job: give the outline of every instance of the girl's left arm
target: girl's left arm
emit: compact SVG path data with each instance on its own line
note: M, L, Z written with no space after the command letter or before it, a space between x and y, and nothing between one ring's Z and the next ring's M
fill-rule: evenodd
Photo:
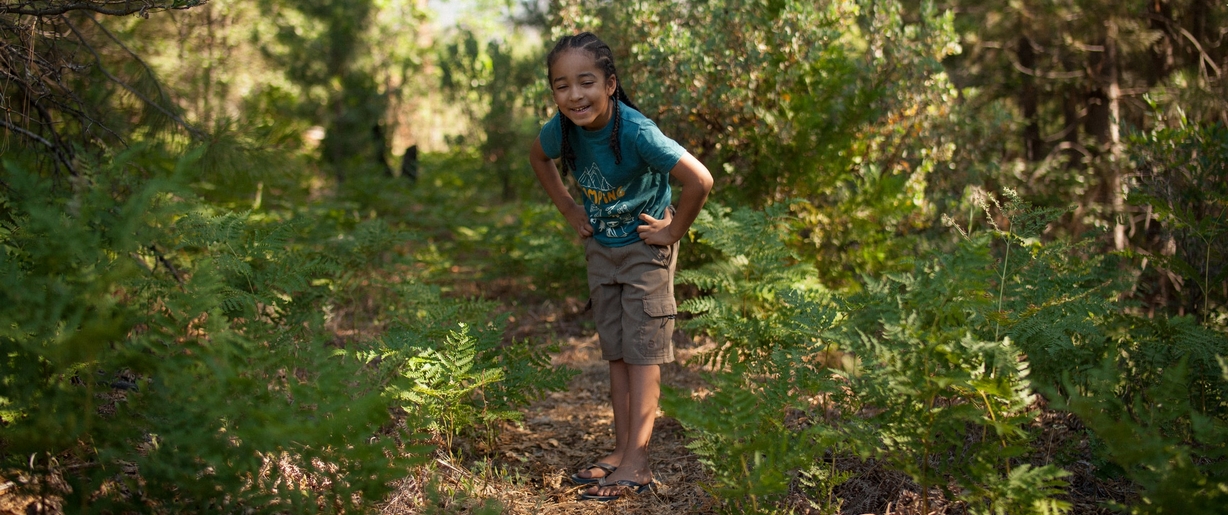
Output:
M682 189L676 213L672 217L667 209L663 219L657 220L646 214L639 215L644 224L636 228L640 236L647 244L670 246L684 237L701 210L713 185L713 179L708 169L689 153L685 153L670 172L671 176L681 183Z

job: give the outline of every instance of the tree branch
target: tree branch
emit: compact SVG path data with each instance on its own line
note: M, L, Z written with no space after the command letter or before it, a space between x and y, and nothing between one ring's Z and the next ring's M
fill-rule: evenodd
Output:
M63 154L62 149L53 143L42 137L34 133L13 124L0 117L0 126L38 142L49 148L55 156L73 176L78 175L71 163Z
M188 123L165 107L149 98L138 90L109 72L104 66L101 58L97 52L86 40L83 34L66 18L61 17L62 21L66 24L85 48L94 56L98 69L112 81L119 85L146 103L173 120L197 139L205 139L205 134ZM161 94L161 88L158 93Z
M64 84L57 69L64 68L77 69L77 65L70 63L52 63L40 52L30 52L0 40L0 79L24 92L27 98L39 109L43 110L43 100L53 106L56 111L69 115L81 123L83 132L98 139L103 136L94 134L93 127L97 127L111 136L122 145L127 146L125 139L108 126L86 113L84 108L87 104L69 87ZM0 107L4 106L9 97L0 97ZM50 117L50 113L43 113L46 120ZM13 63L19 63L25 65L18 67Z
M36 6L34 1L16 4L6 2L0 5L0 14L12 14L34 16L38 17L62 15L72 11L85 11L114 16L123 16L140 13L143 17L150 11L158 11L172 9L187 9L204 3L209 0L187 0L181 5L177 2L162 2L122 0L98 2L79 1L55 5Z
M144 69L147 74L154 79L152 82L160 99L169 99L169 97L163 89L160 82L157 79L157 75L148 64L120 40L108 29L92 16L89 16L90 20L106 35ZM171 115L176 121L198 139L205 139L205 134L177 116Z
M1008 58L1015 69L1024 74L1040 78L1060 80L1073 79L1079 78L1084 76L1084 71L1054 72L1043 72L1023 66L1017 59L1017 57L1011 56L1008 52Z
M1215 62L1208 54L1197 39L1186 29L1167 17L1152 13L1148 13L1147 17L1152 20L1164 23L1171 30L1175 29L1184 37L1191 42L1199 54L1200 60L1206 63L1210 69L1214 70L1216 74L1216 78L1222 77L1222 71Z
M45 97L37 94L29 83L14 75L4 67L0 67L0 77L4 77L9 82L17 85L17 92L24 97L24 103L33 107L41 119L43 127L49 132L54 145L64 153L65 160L71 161L73 157L72 149L64 142L55 126L55 120L51 113L40 100ZM0 108L4 109L7 114L13 112L7 105L0 104ZM20 114L28 120L30 116L24 112Z
M1178 26L1177 28L1195 47L1198 51L1202 60L1216 73L1216 78L1220 78L1222 75L1222 71L1211 57L1207 53L1193 35L1186 29Z

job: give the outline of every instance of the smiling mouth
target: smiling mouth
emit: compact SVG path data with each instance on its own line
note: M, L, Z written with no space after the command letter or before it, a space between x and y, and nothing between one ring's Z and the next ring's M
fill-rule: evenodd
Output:
M592 107L590 106L586 106L582 108L575 108L571 109L571 112L575 114L582 114L588 111Z

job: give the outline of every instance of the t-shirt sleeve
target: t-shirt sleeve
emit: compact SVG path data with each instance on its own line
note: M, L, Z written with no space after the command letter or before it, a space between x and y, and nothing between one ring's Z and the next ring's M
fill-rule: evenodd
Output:
M561 127L560 116L557 112L542 128L538 137L543 150L547 157L554 159L558 159L561 155Z
M636 149L642 159L655 170L668 174L674 167L685 153L685 149L675 141L665 136L654 123L648 123L641 126L636 142Z

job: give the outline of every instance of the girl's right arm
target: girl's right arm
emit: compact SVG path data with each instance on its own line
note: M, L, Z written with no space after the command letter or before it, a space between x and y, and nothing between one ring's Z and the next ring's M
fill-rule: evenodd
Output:
M576 203L568 191L559 174L553 160L548 157L542 148L539 137L531 145L529 154L531 166L537 178L557 208L564 216L568 222L581 237L585 238L593 236L593 229L586 212L582 205Z

